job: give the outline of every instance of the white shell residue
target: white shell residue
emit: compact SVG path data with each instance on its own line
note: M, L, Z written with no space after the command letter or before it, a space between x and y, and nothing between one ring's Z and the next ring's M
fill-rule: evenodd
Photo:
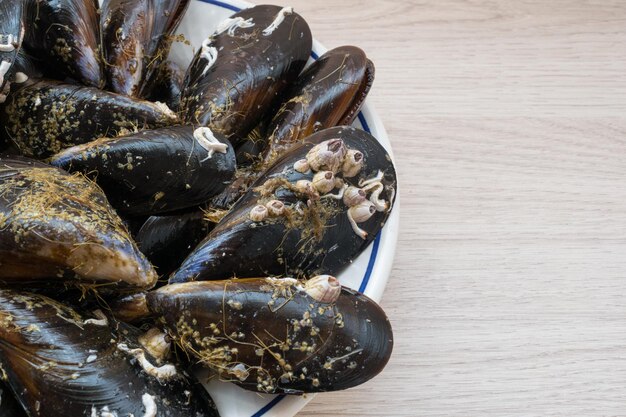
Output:
M177 371L175 365L168 364L158 367L151 364L145 356L145 352L141 349L130 349L125 343L121 343L116 346L122 352L132 355L139 363L146 373L154 377L158 380L163 381L169 380L177 375Z
M16 37L12 34L4 35L0 35L0 52L11 52L15 50Z
M11 63L12 62L3 60L0 64L0 85L4 84L4 78L11 66Z
M201 147L208 151L207 157L203 160L201 162L211 159L215 152L223 153L227 153L228 149L228 145L221 142L216 138L210 128L206 127L200 127L194 131L193 135L196 140Z
M208 61L203 71L202 75L204 76L216 61L217 60L218 52L215 47L211 46L212 38L208 38L203 41L201 51L200 58L204 59Z
M215 34L218 35L226 31L229 36L234 36L234 33L237 28L250 28L255 25L252 18L246 20L241 17L234 18L228 18L221 22L216 29Z
M144 412L144 416L142 417L156 417L157 415L157 406L155 401L155 397L147 393L145 393L142 397L142 402L145 410Z
M266 29L262 32L264 36L268 36L272 34L284 20L287 15L291 15L294 11L293 7L285 7L279 11L274 20Z

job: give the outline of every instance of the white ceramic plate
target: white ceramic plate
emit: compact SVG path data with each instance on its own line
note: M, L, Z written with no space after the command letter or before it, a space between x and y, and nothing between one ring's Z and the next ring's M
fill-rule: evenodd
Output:
M398 201L396 196L395 207L386 225L370 247L363 253L338 277L343 285L359 290L375 300L380 300L390 274L398 235L399 213ZM223 417L248 417L293 416L312 399L313 395L304 396L262 395L243 390L233 384L212 380L206 386L213 397ZM184 34L185 38L191 42L192 47L177 43L172 51L171 59L185 68L189 65L195 51L206 37L213 33L219 22L243 8L253 7L252 3L236 0L221 1L207 0L193 0L177 32ZM391 148L387 134L379 118L370 104L366 101L355 125L369 132L378 139L391 155ZM312 61L328 50L314 40ZM206 381L206 374L202 376Z

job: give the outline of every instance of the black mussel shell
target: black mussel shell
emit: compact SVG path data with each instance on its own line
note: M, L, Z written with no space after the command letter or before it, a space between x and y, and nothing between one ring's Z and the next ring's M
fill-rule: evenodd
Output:
M204 402L207 396L198 384L190 382L173 364L161 365L148 348L144 348L125 325L123 333L115 330L119 324L112 323L104 316L89 318L47 297L23 292L0 290L0 364L7 374L7 380L18 399L31 417L88 416L165 416L169 417L196 416L218 416L213 404Z
M89 142L104 136L110 137L144 128L153 128L174 124L178 118L165 104L138 100L93 88L47 80L33 80L12 93L0 112L0 123L4 128L2 134L12 140L23 155L39 159L47 157L69 147Z
M142 131L128 136L109 139L101 139L64 150L51 158L51 164L72 172L81 172L93 178L104 190L112 205L122 212L137 215L148 215L193 207L206 202L210 198L224 189L234 174L236 167L235 154L228 140L219 134L215 135L207 128L194 129L190 126L175 126L159 129Z
M178 346L205 366L217 372L223 380L231 381L247 389L261 392L295 394L347 389L365 382L378 374L388 362L393 346L392 330L386 315L376 303L364 295L340 285L334 277L318 276L305 283L292 279L260 278L198 282L168 285L147 295L149 308L164 320L168 333Z
M140 289L153 287L157 278L155 271L138 249L102 191L96 184L78 174L69 174L57 168L19 157L0 157L0 283L18 285L23 285L35 282L59 282L66 281Z
M27 417L23 409L13 394L10 390L7 385L3 384L1 376L0 377L0 417Z
M107 63L106 68L108 87L115 92L133 97L146 96L144 91L146 80L150 80L168 54L171 41L169 37L178 26L190 2L189 0L139 0L135 1L121 0L104 0L101 16L104 51Z
M310 30L305 20L291 9L268 5L261 5L240 11L219 25L217 31L205 41L194 58L187 72L181 100L181 108L186 122L209 127L227 136L235 145L251 131L278 100L288 85L295 80L309 58L312 41Z
M170 108L176 112L179 108L180 97L184 80L184 71L175 63L168 61L161 65L158 70L154 73L153 78L146 83L146 98L151 101L156 101L165 103Z
M100 56L100 38L98 0L24 0L26 5L28 27L26 31L25 46L34 56L43 60L48 68L54 72L62 79L69 77L89 86L100 87L104 85L103 73Z
M335 274L359 255L374 239L386 222L394 202L396 182L395 170L389 155L376 139L364 131L349 127L338 127L321 131L309 137L300 145L290 150L262 175L200 244L170 278L170 283L238 277L250 277L262 275L286 275L299 277L307 274L328 273Z
M168 215L152 216L147 220L139 231L136 238L139 248L156 268L159 274L166 277L178 268L195 247L204 239L213 225L206 217L206 213L199 209L187 212Z
M268 164L283 154L293 145L320 130L337 126L352 124L358 113L373 83L375 70L373 64L361 49L353 46L343 46L328 51L303 72L286 95L287 99L273 119L267 130L269 146L264 153L264 163Z

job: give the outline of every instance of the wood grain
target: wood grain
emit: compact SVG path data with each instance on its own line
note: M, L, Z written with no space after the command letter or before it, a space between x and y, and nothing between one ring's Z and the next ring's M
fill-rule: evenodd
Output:
M626 416L626 117L626 3L622 1L534 1L416 0L401 2L386 0L311 1L297 0L290 2L310 23L315 36L329 47L353 43L363 48L377 65L377 78L371 97L391 136L401 181L402 228L394 270L382 303L395 328L396 348L388 368L374 380L353 390L317 396L300 414L306 416Z

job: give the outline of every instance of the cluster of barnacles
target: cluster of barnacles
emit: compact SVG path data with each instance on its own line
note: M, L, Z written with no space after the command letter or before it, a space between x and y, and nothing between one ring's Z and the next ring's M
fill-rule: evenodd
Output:
M321 198L331 198L343 201L348 208L347 215L354 232L364 240L368 234L357 225L370 219L375 212L383 212L389 210L389 202L381 199L380 195L384 189L383 183L384 173L380 170L375 177L359 181L359 187L346 184L343 178L351 178L357 176L361 171L364 165L364 156L362 152L347 148L342 139L330 139L314 146L307 154L305 158L295 162L293 169L300 173L314 173L312 180L298 180L294 185L294 191L308 197L308 205ZM269 217L277 217L282 215L285 210L284 204L278 200L272 200L264 205L260 204L252 208L250 212L250 219L256 222L262 221ZM336 189L340 189L337 194L330 193ZM336 176L341 173L341 177Z

